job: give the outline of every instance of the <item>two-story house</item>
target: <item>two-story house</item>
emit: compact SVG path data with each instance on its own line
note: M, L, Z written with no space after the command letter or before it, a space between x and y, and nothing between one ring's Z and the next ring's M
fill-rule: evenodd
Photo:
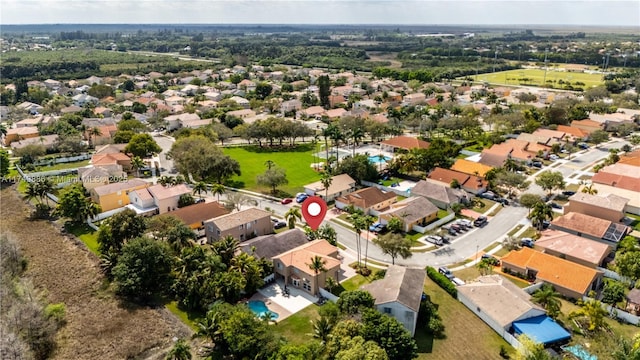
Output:
M273 223L270 218L271 213L257 208L250 208L241 211L225 215L210 219L204 222L205 230L205 235L209 242L213 242L227 236L231 236L240 241L244 241L259 236L269 234L273 232Z

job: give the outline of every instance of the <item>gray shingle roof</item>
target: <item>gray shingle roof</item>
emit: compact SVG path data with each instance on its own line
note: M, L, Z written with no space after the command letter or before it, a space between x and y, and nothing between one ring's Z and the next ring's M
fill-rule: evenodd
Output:
M408 268L392 265L387 268L386 273L384 278L362 286L361 289L367 291L375 298L375 305L393 302L398 302L404 305L410 309L418 312L420 305L426 274L423 269L415 268Z
M261 236L255 238L242 243L241 246L241 250L246 253L254 255L260 258L270 259L307 243L308 241L306 234L301 229L295 228L280 233ZM255 251L252 251L252 247L255 247Z

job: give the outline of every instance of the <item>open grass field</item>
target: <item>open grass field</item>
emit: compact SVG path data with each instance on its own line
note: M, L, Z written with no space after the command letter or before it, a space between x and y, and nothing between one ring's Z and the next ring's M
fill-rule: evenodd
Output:
M256 176L263 173L267 170L265 163L269 160L273 161L276 165L285 169L287 178L289 183L278 188L283 192L290 195L303 191L303 184L304 185L320 180L320 175L309 166L314 162L313 152L310 146L302 145L295 150L283 151L270 151L253 146L249 147L244 147L224 148L224 153L230 156L240 163L242 175L234 177L226 184L233 187L266 193L271 192L268 187L260 186L256 184Z
M424 288L425 292L436 306L445 326L445 339L434 339L421 330L416 333L416 339L420 353L418 359L423 360L442 360L459 359L492 360L500 358L499 353L501 345L508 349L512 356L515 352L514 349L487 325L460 302L452 297L431 280L427 277Z
M58 163L54 165L50 166L38 166L36 169L37 172L44 171L60 170L71 169L75 169L79 167L83 167L89 165L90 160L81 160L83 161L72 162L62 163Z
M542 86L545 78L544 69L517 69L492 73L478 74L477 79L474 75L474 81L487 82L491 84L510 85L523 85ZM562 89L564 84L559 81L568 82L575 87L582 87L585 89L604 84L602 74L593 74L574 72L566 72L556 71L553 67L549 67L546 77L546 81L552 81L552 84L555 88ZM586 85L575 85L576 82L584 83ZM529 81L525 81L522 79L529 79Z
M286 338L290 342L296 344L303 344L308 343L311 341L318 341L313 338L313 330L312 321L313 321L319 318L318 310L319 306L315 304L311 304L311 305L279 322L271 327L272 330Z
M98 233L99 232L95 231L86 224L81 224L79 225L71 225L67 227L67 231L71 233L80 239L87 247L91 252L100 257L99 246L97 239Z

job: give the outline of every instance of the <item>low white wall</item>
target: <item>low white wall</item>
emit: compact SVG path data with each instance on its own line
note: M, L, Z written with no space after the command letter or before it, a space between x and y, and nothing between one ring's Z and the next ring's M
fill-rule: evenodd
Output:
M329 300L336 303L339 298L338 296L334 295L325 289L323 288L319 288L319 291L320 295Z
M422 227L415 225L413 226L413 230L422 233L426 233L424 232L429 231L447 223L451 221L455 218L455 213L451 213L445 217L427 225L428 226Z
M640 317L629 313L623 310L615 308L607 304L603 303L602 302L602 306L608 313L617 318L625 321L632 324L637 325L640 323ZM584 296L582 299L583 301L594 300L594 299Z

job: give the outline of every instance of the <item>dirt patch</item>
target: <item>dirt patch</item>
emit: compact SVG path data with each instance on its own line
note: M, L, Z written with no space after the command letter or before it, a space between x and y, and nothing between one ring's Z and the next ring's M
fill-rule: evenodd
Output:
M44 291L49 302L54 303L65 302L67 324L58 333L57 339L58 347L52 359L101 359L156 358L166 349L172 346L172 337L189 337L192 331L164 308L153 309L138 307L123 303L114 296L98 267L98 259L81 244L61 234L58 227L47 221L31 221L27 219L31 209L21 198L13 186L0 190L0 204L1 208L0 229L13 233L28 261L28 269L25 275L30 278L34 286Z
M389 62L389 68L395 68L399 69L402 68L402 62L397 59L397 54L395 53L372 52L368 52L369 59L366 61L373 62Z

